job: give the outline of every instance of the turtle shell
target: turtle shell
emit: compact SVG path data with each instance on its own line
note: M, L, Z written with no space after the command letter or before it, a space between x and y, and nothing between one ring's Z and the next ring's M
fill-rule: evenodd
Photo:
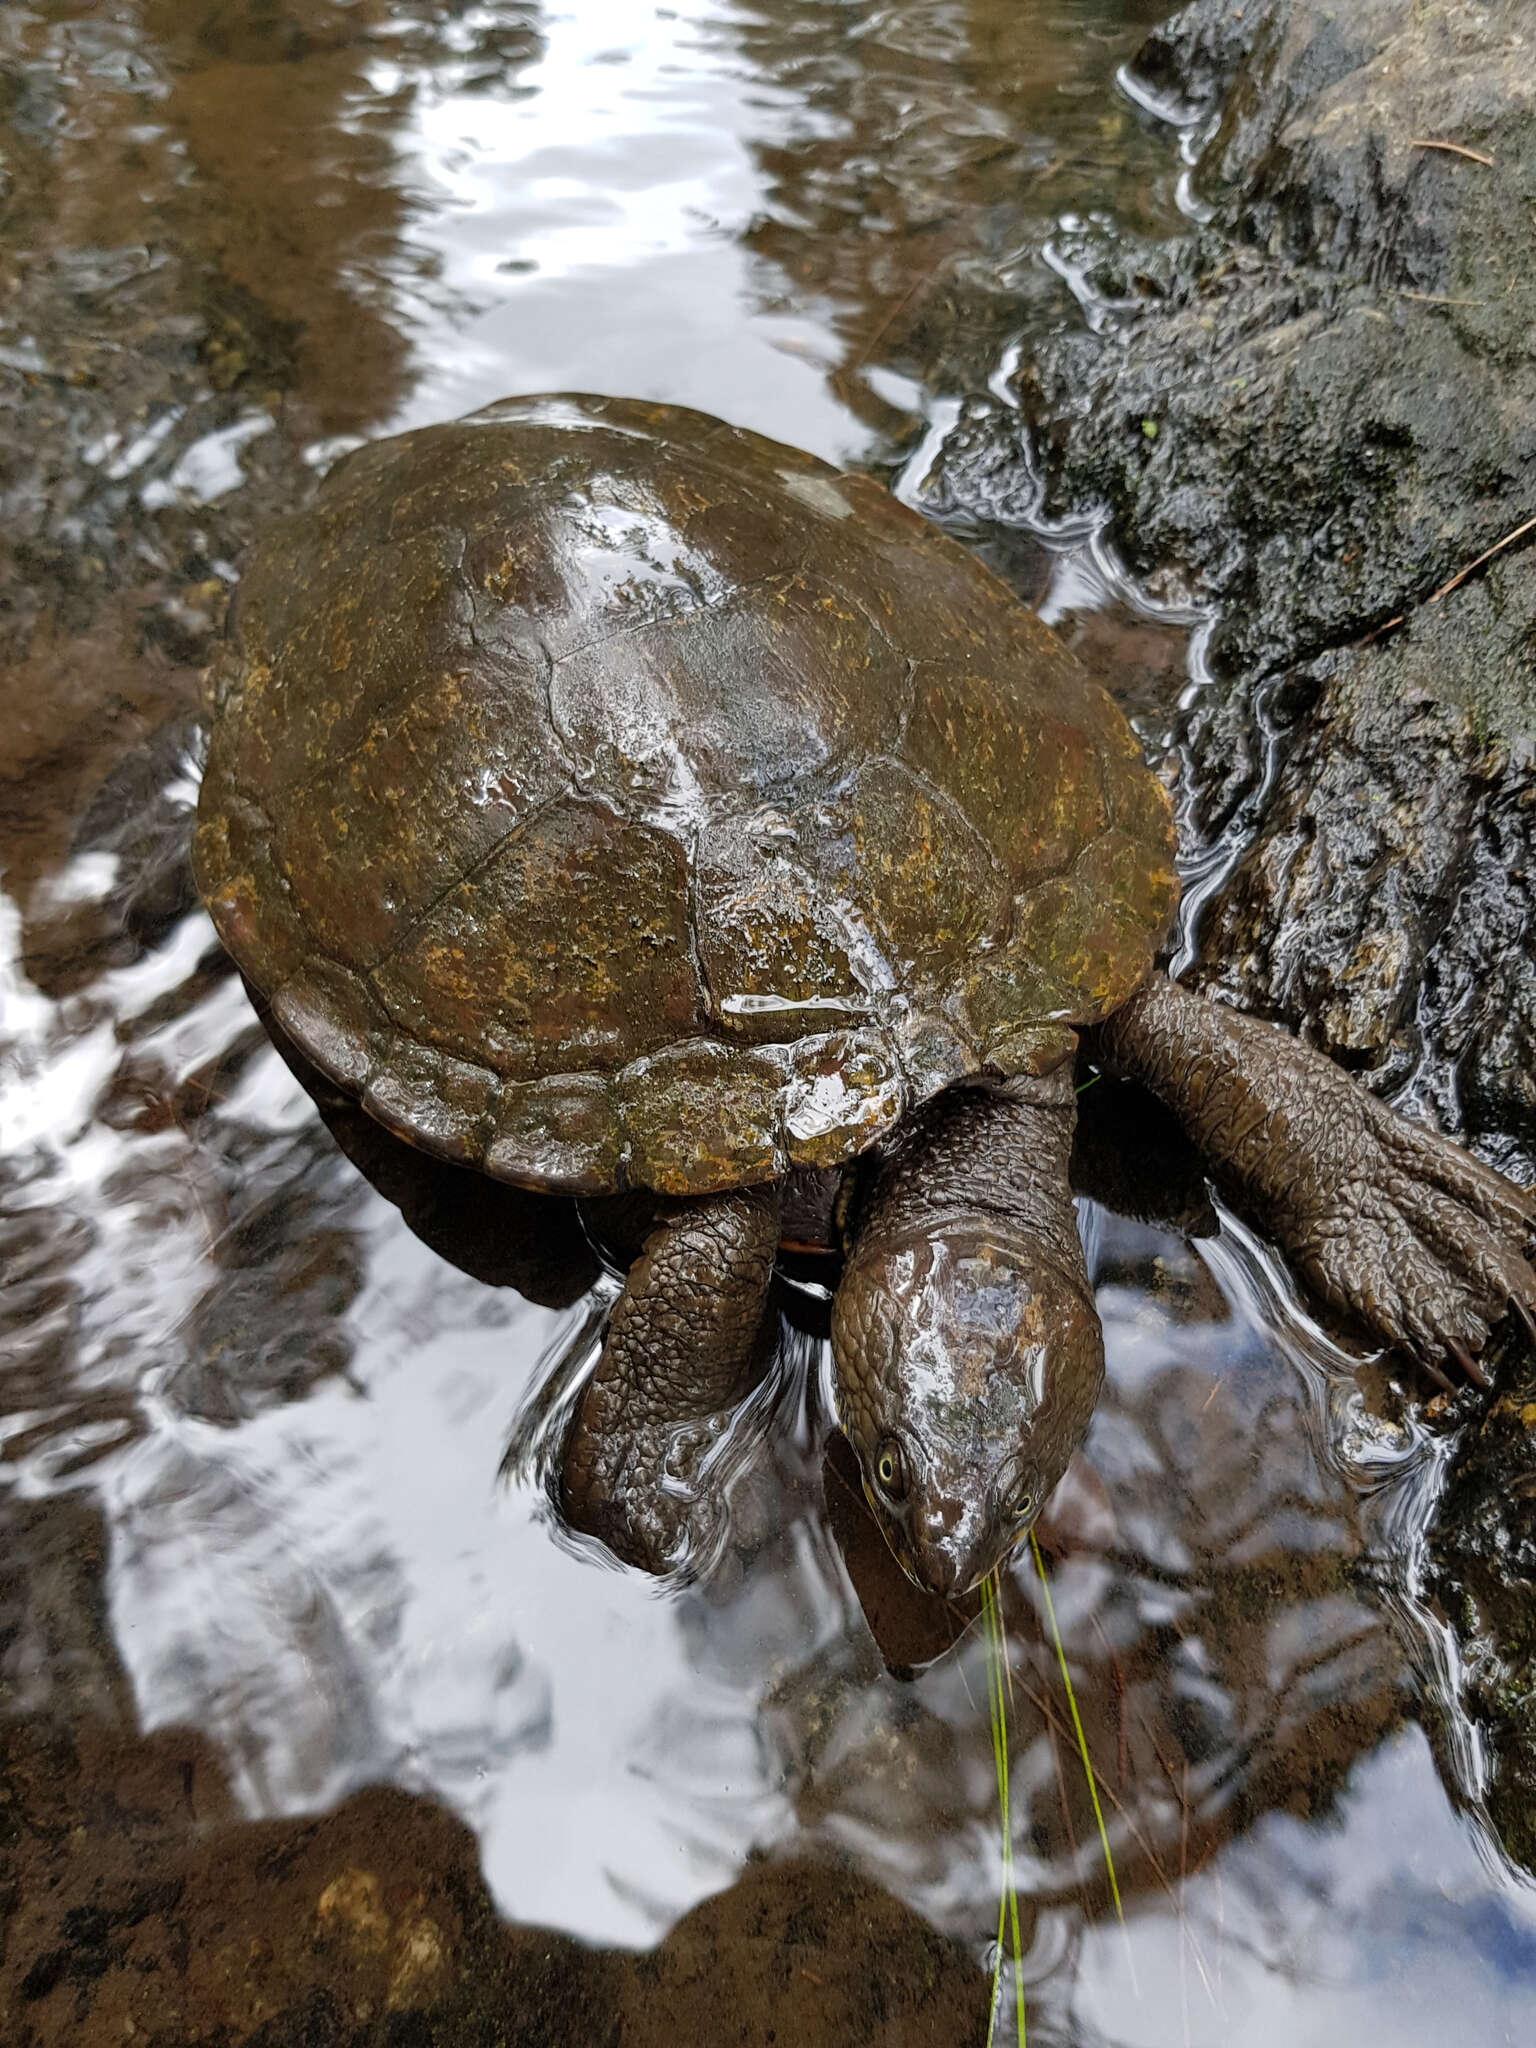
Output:
M796 1164L833 1165L866 1148L918 1101L973 1072L1045 1071L1145 977L1176 902L1170 806L1119 710L1054 636L964 549L866 479L684 408L579 396L510 399L463 420L367 445L334 468L311 505L273 529L249 559L213 682L214 720L196 838L196 875L223 942L307 1056L402 1137L515 1183L583 1193L641 1185L684 1194L758 1182Z

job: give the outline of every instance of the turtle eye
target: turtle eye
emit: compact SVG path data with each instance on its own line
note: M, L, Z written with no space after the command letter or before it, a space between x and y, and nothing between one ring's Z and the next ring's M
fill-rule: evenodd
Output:
M905 1464L900 1444L894 1437L886 1437L878 1445L874 1461L874 1475L881 1492L893 1500L900 1500L905 1494L907 1487Z

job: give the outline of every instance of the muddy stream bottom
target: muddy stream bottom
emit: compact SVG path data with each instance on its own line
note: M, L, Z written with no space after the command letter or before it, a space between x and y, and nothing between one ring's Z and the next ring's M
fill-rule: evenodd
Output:
M0 1903L3 2043L982 2042L1003 1857L981 1639L892 1583L833 1457L816 1299L786 1293L779 1403L735 1490L729 1547L705 1583L665 1593L561 1535L536 1477L503 1476L503 1454L555 1364L587 1344L610 1291L564 1209L336 1137L263 1035L193 893L185 858L200 755L198 683L249 537L358 439L456 414L507 393L566 387L678 400L891 479L915 503L946 425L1042 332L1085 317L1053 237L1098 212L1168 235L1180 227L1178 138L1117 88L1114 75L1163 8L1147 0L683 0L675 7L334 0L7 0L0 17ZM1267 1250L1230 1221L1196 1240L1085 1204L1110 1382L1048 1530L1053 1592L1125 1911L1118 1924L1037 1580L1022 1564L1005 1590L1014 1850L1031 2039L1086 2044L1528 2041L1536 2019L1536 1909L1480 1811L1475 1733L1456 1713L1449 1637L1418 1595L1422 1544L1446 1449L1391 1386L1309 1322ZM1019 519L965 536L1102 669L1154 749L1191 682L1187 625L1121 588L1092 530L1044 532Z

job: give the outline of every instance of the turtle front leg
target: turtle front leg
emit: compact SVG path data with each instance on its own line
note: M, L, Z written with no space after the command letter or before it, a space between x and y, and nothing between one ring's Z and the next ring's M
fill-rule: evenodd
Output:
M1475 1358L1493 1326L1513 1309L1532 1330L1536 1277L1527 1255L1536 1236L1536 1198L1440 1135L1399 1116L1324 1056L1277 1027L1195 996L1157 974L1099 1030L1097 1050L1107 1067L1140 1081L1173 1108L1221 1184L1226 1183L1290 1256L1301 1276L1327 1301L1362 1321L1383 1341L1406 1348L1442 1383L1441 1361L1452 1356L1475 1382L1485 1384Z
M779 1190L769 1186L662 1204L615 1306L600 1361L585 1389L563 1452L561 1484L562 1510L571 1526L600 1538L622 1561L657 1574L698 1562L719 1533L723 1502L699 1490L701 1466L740 1403L764 1375L769 1356L769 1295L779 1236Z

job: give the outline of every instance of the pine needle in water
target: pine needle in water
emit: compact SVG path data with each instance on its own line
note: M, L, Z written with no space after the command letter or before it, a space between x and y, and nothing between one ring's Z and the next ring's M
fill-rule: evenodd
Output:
M1069 1671L1044 1563L1037 1538L1031 1529L1030 1542L1044 1598L1047 1615L1056 1651L1097 1827L1116 1914L1123 1928L1125 1923L1118 1883L1098 1793L1095 1773L1092 1765Z
M1009 1792L1010 1772L1006 1712L1007 1692L1004 1675L1008 1671L1000 1608L992 1576L981 1583L986 1653L990 1729L997 1774L1002 1840L1002 1882L986 2048L992 2048L1000 2003L1005 1933L1011 1932L1018 2048L1026 2048L1026 2029L1020 1925L1013 1867L1013 1843Z

